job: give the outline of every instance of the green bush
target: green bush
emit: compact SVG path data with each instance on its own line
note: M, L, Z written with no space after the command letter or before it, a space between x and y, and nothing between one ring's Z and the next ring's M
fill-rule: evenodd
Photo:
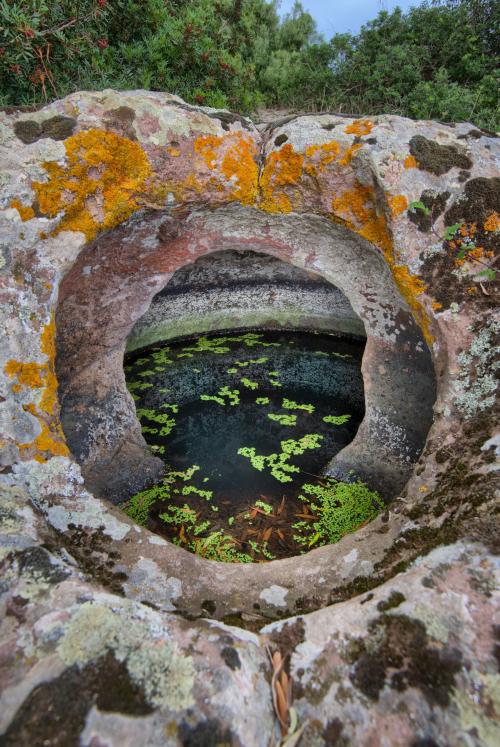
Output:
M171 91L194 103L237 110L248 113L263 105L305 110L332 110L357 115L387 112L418 118L435 118L445 121L468 120L492 130L498 128L499 112L498 36L500 32L500 4L495 0L436 0L424 3L405 14L398 8L391 13L382 11L356 35L336 33L328 43L318 36L314 21L297 1L291 13L280 22L276 1L258 0L31 0L0 0L0 105L34 104L55 99L77 89L138 88Z

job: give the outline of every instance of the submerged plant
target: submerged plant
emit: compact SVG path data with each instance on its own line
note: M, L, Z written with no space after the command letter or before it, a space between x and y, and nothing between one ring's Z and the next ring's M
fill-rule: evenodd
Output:
M305 484L302 488L305 494L298 497L307 503L317 521L300 521L293 525L297 533L294 537L298 544L308 548L337 542L346 534L353 532L376 517L379 512L385 507L378 493L369 489L367 485L360 481L353 483L339 482L329 478L326 485L314 484Z

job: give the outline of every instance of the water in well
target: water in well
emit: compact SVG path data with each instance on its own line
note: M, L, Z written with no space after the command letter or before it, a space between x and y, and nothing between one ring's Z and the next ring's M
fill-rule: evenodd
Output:
M168 471L162 483L137 495L125 507L130 516L170 539L209 558L225 560L261 560L297 554L324 540L314 529L318 520L317 492L329 484L321 476L328 461L353 439L364 413L364 396L360 365L364 344L331 336L299 333L253 332L201 337L189 341L157 345L127 359L125 367L128 387L135 400L143 435L154 453L164 459Z

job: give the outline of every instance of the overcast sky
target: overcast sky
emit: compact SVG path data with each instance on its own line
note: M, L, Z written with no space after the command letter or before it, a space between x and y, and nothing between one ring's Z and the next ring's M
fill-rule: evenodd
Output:
M304 8L315 18L319 30L327 40L336 32L348 32L357 33L362 25L376 16L380 10L392 10L398 5L404 12L411 7L419 4L419 0L301 0ZM280 12L281 16L290 11L294 4L294 0L281 0Z

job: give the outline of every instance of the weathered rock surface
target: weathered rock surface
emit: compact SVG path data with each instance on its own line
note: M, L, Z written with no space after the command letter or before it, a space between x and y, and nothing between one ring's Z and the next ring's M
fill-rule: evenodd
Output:
M189 106L176 97L154 92L77 93L33 113L0 114L0 199L3 344L0 365L2 447L1 738L6 745L269 745L274 724L267 645L284 653L294 684L294 700L306 745L496 745L499 704L495 636L495 448L495 343L499 325L493 314L494 283L482 272L499 242L499 141L468 124L450 126L386 116L358 120L336 115L302 116L260 128L237 116ZM121 512L87 490L106 493L106 470L112 479L134 459L138 476L159 474L161 466L147 451L120 371L127 335L175 270L211 252L250 248L317 274L343 290L369 337L363 367L368 416L343 459L358 466L366 442L372 440L375 471L398 489L384 516L333 547L316 550L297 560L241 567L206 562L133 525ZM425 372L430 349L438 389L431 424L433 397L419 371ZM54 370L57 325L59 389Z

